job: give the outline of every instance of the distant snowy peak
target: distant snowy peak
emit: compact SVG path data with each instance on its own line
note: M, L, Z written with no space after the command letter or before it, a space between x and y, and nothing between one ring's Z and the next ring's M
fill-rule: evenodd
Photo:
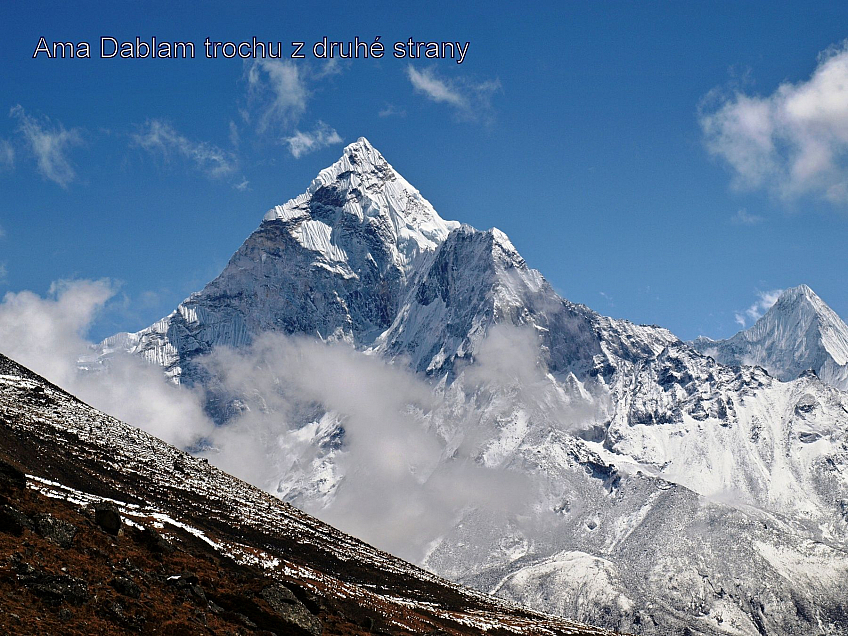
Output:
M325 254L332 261L346 260L344 251L337 245L334 234L340 226L355 224L369 225L377 229L381 240L396 247L397 265L406 268L421 252L434 249L460 223L443 220L420 192L394 170L381 154L363 137L347 146L341 158L331 166L321 171L304 193L282 205L277 205L266 213L264 221L295 221L291 234L306 248Z
M848 325L805 284L788 290L782 295L771 309L779 321L782 317L791 326L797 326L796 331L789 330L789 337L805 334L813 330L822 348L838 366L848 365Z
M825 382L841 389L848 389L848 326L807 284L785 290L772 307L751 327L726 340L715 341L702 337L692 343L699 350L710 355L722 364L759 364L780 380L792 380L811 368Z

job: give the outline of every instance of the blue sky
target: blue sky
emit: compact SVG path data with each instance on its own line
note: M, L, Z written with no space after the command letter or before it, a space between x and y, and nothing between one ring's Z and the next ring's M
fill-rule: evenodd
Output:
M197 3L35 3L35 7L11 2L0 7L0 294L30 290L43 295L56 280L111 278L121 286L88 334L95 340L119 330L138 330L171 311L181 299L213 278L270 207L302 192L316 173L339 157L343 144L365 135L444 217L506 232L531 266L539 269L564 296L613 316L666 326L682 338L729 336L763 310L762 295L806 282L841 315L848 318L847 270L848 186L848 7L845 3L689 3L551 2L525 9L518 3ZM273 40L314 42L325 35L334 40L426 41L471 42L462 65L452 60L360 59L331 63L310 59L255 64L251 61L203 58L202 41ZM195 42L198 58L191 60L98 59L101 35L123 40L158 38ZM31 59L40 38L92 42L93 59Z

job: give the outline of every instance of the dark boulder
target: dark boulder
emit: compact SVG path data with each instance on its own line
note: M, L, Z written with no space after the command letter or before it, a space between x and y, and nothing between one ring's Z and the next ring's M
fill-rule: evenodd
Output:
M268 604L278 617L288 624L314 636L318 636L324 631L321 621L308 610L292 591L283 585L278 584L265 587L259 594Z
M93 505L95 522L101 529L110 534L117 536L122 526L122 520L117 506L114 502L102 501Z
M54 543L63 548L70 548L77 532L77 528L72 524L57 518L49 514L39 514L34 517L34 524L36 532L46 539Z
M32 529L32 522L25 514L8 505L0 506L0 532L20 537L23 532L24 528Z
M109 585L121 594L137 600L140 597L141 591L138 585L130 578L122 576L117 576L109 581Z
M80 605L89 599L89 595L87 585L84 580L66 574L60 575L54 575L41 572L19 576L18 581L33 593L48 602L59 604L68 602L73 605Z
M133 535L134 539L142 546L154 554L160 555L173 553L176 549L169 541L153 528L146 527L140 530L136 530Z
M7 462L0 460L0 489L7 490L20 490L25 488L26 484L25 474L20 470Z
M178 575L168 577L167 582L181 590L185 591L196 599L206 603L207 599L203 588L200 586L198 577L193 573L185 571Z

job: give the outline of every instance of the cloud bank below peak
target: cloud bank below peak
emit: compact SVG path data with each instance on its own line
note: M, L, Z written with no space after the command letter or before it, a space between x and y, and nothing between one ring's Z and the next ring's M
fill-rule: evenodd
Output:
M214 426L204 413L201 393L167 384L159 370L138 359L125 355L117 356L110 361L109 373L79 373L78 360L90 353L91 344L84 337L95 317L116 293L118 287L108 279L95 280L62 280L54 282L44 297L29 291L6 293L0 300L0 351L99 409L178 446L186 447L214 431Z

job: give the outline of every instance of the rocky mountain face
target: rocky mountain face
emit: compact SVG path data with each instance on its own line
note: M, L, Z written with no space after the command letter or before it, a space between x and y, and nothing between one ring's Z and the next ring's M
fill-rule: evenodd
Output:
M8 634L124 634L128 633L304 635L335 634L476 634L599 635L608 632L541 615L448 582L337 531L285 503L153 437L100 413L0 354L0 593L3 599L0 628Z
M716 341L702 337L691 343L694 347L726 365L758 365L768 370L770 374L784 381L794 379L812 369L823 382L843 390L848 389L848 325L805 284L784 291L772 307L749 329L741 331L729 339Z
M549 388L526 395L503 387L461 388L462 376L453 384L446 412L455 414L471 399L479 428L489 432L479 444L478 461L535 476L541 491L531 520L471 510L434 545L423 561L424 566L467 584L549 611L630 632L650 634L767 634L840 633L848 628L844 591L848 588L846 525L848 518L848 397L810 375L788 384L776 381L759 368L727 368L677 342L636 363L612 357L615 368L609 375L554 377ZM462 433L448 428L447 440Z
M511 513L469 504L456 511L448 529L429 539L420 562L434 572L542 610L620 630L645 634L839 634L848 626L848 396L810 374L776 379L760 368L728 366L682 342L665 329L608 318L559 297L540 273L529 268L505 235L441 220L429 204L362 138L299 197L269 212L217 279L185 301L172 315L138 334L121 334L102 343L98 355L103 362L118 348L161 365L174 381L200 384L209 389L215 415L225 427L242 395L226 395L203 355L223 344L245 349L264 333L301 334L325 341L346 341L362 353L414 371L434 397L408 414L441 440L439 467L448 469L462 459L481 469L520 476L529 492ZM263 448L263 463L280 467L274 478L256 485L317 514L330 510L350 476L345 410L307 398L278 415L287 425ZM781 323L782 347L806 335L805 353L822 343L838 366L842 336L834 319L823 327L821 309ZM289 461L282 457L292 438L315 447L309 461Z
M305 334L326 340L342 340L366 347L392 323L399 309L409 281L416 269L459 224L442 220L424 197L395 171L365 139L348 146L341 160L320 173L304 194L268 211L259 227L231 258L224 271L201 291L190 296L172 314L139 333L116 335L101 343L101 356L116 349L130 352L162 366L175 382L196 382L204 375L192 362L218 345L243 346L264 331Z

